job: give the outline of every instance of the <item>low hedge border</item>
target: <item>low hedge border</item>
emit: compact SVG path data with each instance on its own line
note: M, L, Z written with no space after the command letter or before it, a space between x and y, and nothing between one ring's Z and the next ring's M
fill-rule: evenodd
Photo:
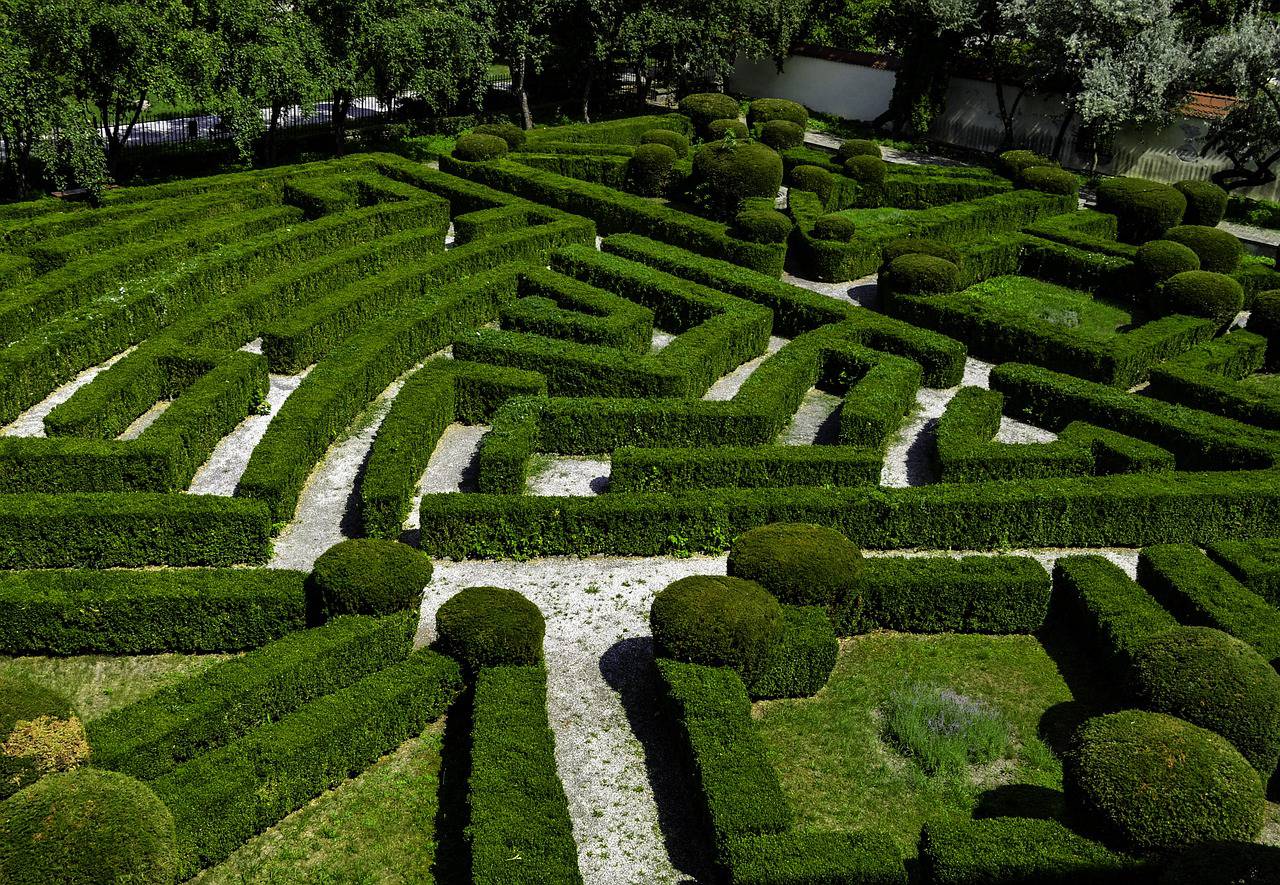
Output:
M826 610L819 606L800 606L784 605L783 610L783 624L781 636L767 654L758 674L751 680L747 688L751 699L768 699L806 697L817 693L826 683L836 663L839 648L836 636Z
M1249 541L1225 540L1213 542L1206 546L1206 551L1211 558L1230 572L1241 583L1276 607L1280 609L1280 538L1260 538Z
M600 288L542 268L532 268L521 275L517 301L501 306L500 317L503 327L516 331L621 349L646 356L652 348L653 311L649 308Z
M688 117L675 113L631 117L595 123L578 123L535 129L528 132L526 147L544 147L546 142L562 142L619 145L634 145L640 143L641 136L652 129L668 129L687 136L692 135L692 125Z
M1177 620L1143 587L1128 577L1120 567L1101 555L1062 557L1055 563L1053 582L1055 603L1071 624L1079 629L1120 667L1127 669L1136 651L1145 640L1177 625Z
M1262 369L1268 340L1245 330L1238 330L1192 349L1184 354L1152 368L1148 394L1159 399L1214 413L1272 430L1280 430L1280 396L1267 388L1242 381L1247 376Z

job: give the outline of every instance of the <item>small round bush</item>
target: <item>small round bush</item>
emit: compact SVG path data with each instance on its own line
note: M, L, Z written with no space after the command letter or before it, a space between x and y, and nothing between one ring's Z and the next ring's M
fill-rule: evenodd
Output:
M456 159L469 162L481 162L501 158L509 152L508 142L499 136L477 133L460 136L453 151L453 155Z
M961 258L957 249L953 246L940 240L929 238L900 238L886 243L882 250L881 266L887 265L900 256L912 254L931 255L949 261L958 267L961 263Z
M887 175L887 164L881 159L868 156L855 156L844 162L844 173L865 186L879 187L883 185Z
M744 209L735 216L732 234L738 238L755 243L780 243L786 240L792 228L792 222L785 214L773 209Z
M676 151L666 144L656 143L646 143L637 146L628 164L627 170L633 191L644 196L660 196L666 193L671 183L675 164L678 158Z
M787 120L772 120L762 125L760 140L765 144L774 149L779 151L798 146L804 142L804 129L800 126Z
M997 163L1002 175L1013 180L1018 180L1023 170L1034 167L1054 165L1047 158L1032 151L1019 149L1006 151L998 155Z
M1159 297L1164 313L1175 313L1211 319L1221 325L1231 322L1242 308L1244 301L1243 288L1236 280L1226 275L1202 271L1187 271L1175 275L1164 282Z
M308 581L308 593L312 610L325 619L345 614L384 615L419 607L424 587L432 580L433 568L430 558L418 549L396 541L373 539L352 539L332 546L317 559Z
M1099 185L1097 193L1097 207L1100 211L1117 215L1119 238L1130 243L1141 243L1161 237L1165 231L1181 222L1186 208L1186 199L1181 192L1169 185L1143 179L1122 177L1105 180Z
M84 767L76 771L52 774L0 804L0 880L8 885L44 885L55 882L65 885L158 885L175 882L178 867L174 821L168 808L147 785L124 774Z
M738 140L744 140L748 138L749 132L745 123L737 119L726 118L714 121L707 126L707 140L723 140L727 135L731 135Z
M849 159L856 156L867 156L879 159L883 157L880 147L876 142L864 139L849 139L842 142L836 153L836 161L842 165Z
M788 176L789 186L794 189L814 192L825 205L829 197L834 183L832 173L828 170L818 166L804 164L793 167Z
M89 750L83 725L75 715L70 701L53 691L26 679L0 677L0 799L7 797L50 773L75 768L87 759Z
M520 151L524 146L528 137L525 131L517 125L507 122L483 124L474 128L472 133L477 134L495 136L503 139L507 144L510 151Z
M1195 845L1169 860L1159 880L1159 885L1280 885L1280 847L1246 842L1212 842Z
M1223 219L1229 200L1228 192L1212 182L1204 180L1183 180L1173 186L1182 193L1188 202L1183 220L1185 224L1214 227Z
M848 242L854 236L855 226L851 220L843 216L835 214L820 216L816 221L812 230L812 236L816 239L837 242Z
M1265 658L1247 644L1215 628L1178 626L1143 642L1134 654L1131 675L1134 694L1142 708L1175 716L1223 735L1267 779L1280 761L1280 677Z
M784 99L770 98L765 98L752 101L749 106L747 117L749 125L764 124L779 120L789 122L803 129L808 125L809 113L804 106L796 102Z
M535 664L542 659L545 620L538 606L516 591L499 587L486 586L467 588L454 595L437 610L436 629L441 650L461 662L471 673L487 667Z
M1029 167L1022 170L1019 176L1018 180L1023 187L1051 194L1064 195L1071 195L1079 192L1079 180L1076 175L1064 169L1054 166L1043 165Z
M709 126L714 121L728 118L736 120L739 115L739 104L737 100L722 93L697 93L686 96L679 103L679 111L693 122L696 131L705 137Z
M1177 274L1200 269L1200 260L1196 253L1186 246L1169 240L1153 240L1138 247L1135 259L1136 266L1147 282L1153 285L1164 281Z
M676 131L665 129L652 129L642 134L640 140L641 144L662 144L672 149L678 157L687 157L690 147L689 139L684 135Z
M782 180L782 163L780 155L764 145L756 142L737 142L733 143L710 143L703 146L696 153L693 161L694 177L701 187L705 187L708 197L713 204L722 210L735 212L743 200L752 197L776 197Z
M906 254L893 259L880 272L879 282L887 294L929 295L955 291L959 288L959 267L946 259L926 254Z
M696 575L675 581L656 596L651 608L650 621L657 654L690 663L732 667L749 680L760 671L770 651L779 639L782 628L782 609L777 599L756 583L738 578Z
M1121 847L1146 851L1167 850L1210 840L1253 840L1262 829L1265 805L1263 782L1259 775L1225 738L1203 728L1165 714L1132 710L1092 718L1081 728L1064 763L1064 790L1068 803L1106 839Z
M757 582L785 604L835 606L844 603L863 566L861 549L835 530L817 525L798 523L778 523L749 530L734 540L729 554L727 569L729 575Z
M1200 261L1200 269L1217 273L1228 274L1236 269L1244 253L1243 246L1237 237L1224 230L1200 225L1181 225L1170 228L1165 234L1163 238L1186 246L1196 253Z

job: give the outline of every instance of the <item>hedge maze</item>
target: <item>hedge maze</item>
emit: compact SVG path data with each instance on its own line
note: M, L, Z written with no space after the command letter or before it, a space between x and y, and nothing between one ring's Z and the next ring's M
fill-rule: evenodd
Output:
M223 865L414 740L443 731L441 785L437 852L405 881L625 882L627 859L586 852L577 800L561 784L566 736L548 711L553 640L537 606L508 588L472 586L446 601L413 640L433 561L603 555L679 559L729 551L725 575L687 574L655 597L650 620L663 727L678 745L712 878L739 884L1191 882L1208 855L1242 881L1274 881L1276 809L1280 730L1280 411L1280 271L1217 229L1211 193L1125 178L1101 185L1096 208L1080 208L1078 178L1024 151L986 167L884 163L876 143L848 140L837 154L803 145L804 108L773 100L753 102L745 123L725 96L690 96L676 113L536 130L481 126L435 166L384 153L109 191L100 207L50 200L0 206L0 784L0 882L183 881ZM200 664L92 712L51 690L51 669L85 660L157 661L168 654ZM304 550L291 532L320 508L317 475L360 432L373 438L325 516L347 541ZM459 424L485 430L453 492L426 481ZM548 463L607 463L607 481L535 495ZM840 754L864 738L896 761L866 771Z

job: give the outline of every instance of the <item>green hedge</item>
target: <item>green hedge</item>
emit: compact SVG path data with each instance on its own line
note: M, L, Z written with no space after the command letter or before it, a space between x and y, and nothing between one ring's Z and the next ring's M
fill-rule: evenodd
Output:
M1119 566L1100 555L1062 557L1056 561L1053 576L1055 602L1070 622L1088 635L1090 640L1119 665L1127 668L1139 647L1149 638L1177 626L1177 620L1140 585L1128 577Z
M754 446L719 446L706 448L624 447L612 451L609 488L613 492L677 492L692 488L772 488L796 486L850 486L879 484L884 456L880 451L849 446L758 445Z
M1280 538L1260 538L1249 541L1226 539L1210 543L1205 547L1209 555L1252 591L1280 609Z
M527 133L527 147L542 146L544 142L579 142L616 145L621 144L632 145L639 144L642 136L653 129L667 129L687 136L691 134L692 128L689 118L681 114L671 113L659 115L638 116L595 123L578 123L535 129Z
M503 327L516 331L617 348L646 356L652 347L653 311L630 300L563 275L540 268L531 268L520 276L519 299L501 307L500 316Z
M782 631L747 687L751 699L807 697L816 694L826 683L836 663L839 646L826 609L819 606L797 606L785 605L783 609Z
M842 833L800 830L760 836L745 836L730 840L727 847L727 865L733 885L875 885L905 885L909 880L897 843L889 836L875 831Z
M1273 430L1280 430L1280 396L1263 386L1248 383L1240 380L1262 369L1268 342L1264 337L1242 330L1238 330L1199 346L1178 357L1153 367L1148 394L1160 399L1193 407Z

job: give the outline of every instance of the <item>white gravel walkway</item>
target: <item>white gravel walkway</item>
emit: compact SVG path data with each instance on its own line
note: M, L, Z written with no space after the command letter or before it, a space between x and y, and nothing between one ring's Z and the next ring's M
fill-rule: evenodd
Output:
M805 395L800 405L788 426L779 434L778 443L784 445L834 444L838 437L838 420L837 413L843 401L841 397L812 387Z
M172 401L162 400L156 403L127 426L117 439L121 441L136 440L170 407Z
M701 399L711 401L729 401L735 396L749 377L771 356L776 353L790 341L776 336L771 336L769 340L764 354L742 364L713 383Z
M65 402L77 391L88 384L102 372L121 360L137 348L131 347L99 365L85 370L77 375L74 379L59 387L43 400L22 413L12 422L0 430L0 436L37 437L45 437L44 419L53 409Z
M567 456L539 456L542 464L527 480L527 489L530 494L545 496L591 496L600 494L607 489L611 472L611 462L605 459Z

